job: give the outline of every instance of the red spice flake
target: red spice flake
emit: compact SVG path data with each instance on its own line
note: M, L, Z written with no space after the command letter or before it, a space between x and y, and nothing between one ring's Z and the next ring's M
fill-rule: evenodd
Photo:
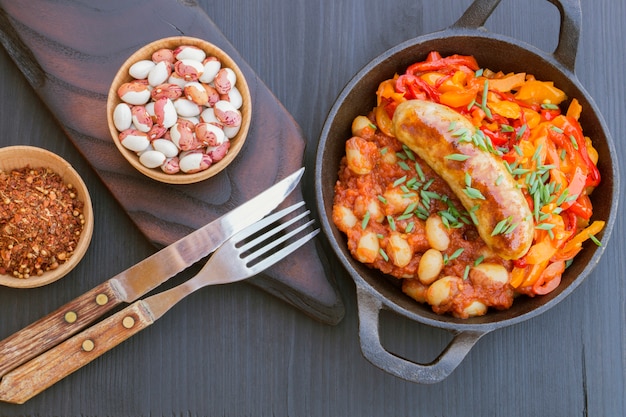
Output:
M73 184L66 184L60 176L50 169L25 167L8 172L0 171L0 274L11 275L17 278L25 279L35 275L40 276L46 271L55 269L70 258L78 243L85 221L83 213L83 202L78 199Z

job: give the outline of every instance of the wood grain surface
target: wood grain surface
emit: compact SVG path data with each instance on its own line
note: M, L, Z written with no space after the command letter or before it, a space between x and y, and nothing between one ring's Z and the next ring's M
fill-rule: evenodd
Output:
M245 284L208 288L187 299L153 325L24 404L18 405L0 403L0 416L304 416L626 416L626 305L624 223L620 218L603 259L586 281L567 299L537 318L485 335L450 377L438 384L425 386L405 382L372 366L360 353L354 285L331 256L328 267L336 270L339 291L345 303L345 318L332 327L309 317L265 291ZM198 3L260 79L298 123L306 140L304 163L311 171L317 139L326 115L342 88L361 67L385 50L415 36L439 30L453 24L472 0L358 0L267 0L203 0ZM7 336L153 252L154 247L100 179L97 172L70 141L53 108L47 108L36 89L4 50L0 50L0 144L31 144L50 148L73 163L91 189L96 218L93 243L84 259L73 273L54 285L32 290L0 289L0 337ZM622 2L600 0L583 3L583 28L575 73L602 112L613 135L620 158L625 159L626 118L622 116L626 85L623 81L626 5ZM507 35L549 51L556 46L559 19L557 10L547 0L531 0L523 2L503 1L487 24L487 30ZM385 313L380 322L384 346L399 355L422 361L433 360L452 335ZM69 7L78 11L107 13L108 1L50 1L51 7ZM157 17L151 24L168 26L168 9L153 10L151 1L138 2ZM82 30L98 21L76 20L62 30ZM304 182L303 195L313 204L311 176ZM69 60L81 52L60 48ZM49 30L61 31L51 17ZM41 2L11 2L26 7ZM119 25L132 24L120 17ZM109 31L114 41L119 34Z
M26 2L2 2L4 24L2 43L75 146L92 165L98 175L144 235L158 247L166 246L244 202L301 167L303 163L305 142L299 127L288 113L239 56L212 21L199 7L165 0L147 2L110 1L101 8L77 7L71 2L30 1ZM241 63L240 67L248 82L252 97L252 124L245 145L236 159L222 172L209 180L187 185L171 185L152 180L141 174L122 158L111 138L106 122L106 97L117 70L132 53L153 40L179 35L198 37L209 40ZM332 271L324 268L323 256L312 241L300 254L298 263L281 263L255 278L254 283L323 322L335 324L343 317L343 306L333 285ZM287 200L293 203L302 198L301 186Z

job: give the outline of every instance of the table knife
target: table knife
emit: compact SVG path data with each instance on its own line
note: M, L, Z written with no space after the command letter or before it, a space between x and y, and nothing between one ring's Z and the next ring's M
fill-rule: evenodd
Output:
M294 189L303 175L304 167L292 174L250 200L208 224L164 248L147 258L106 281L0 342L0 377L16 367L35 357L73 335L121 303L131 303L188 267L207 256L236 233L264 217L280 204Z

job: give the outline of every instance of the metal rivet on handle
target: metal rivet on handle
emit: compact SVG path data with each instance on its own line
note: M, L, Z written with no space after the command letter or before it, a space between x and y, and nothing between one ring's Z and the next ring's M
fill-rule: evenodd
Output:
M108 301L108 296L105 294L98 294L96 297L96 303L101 306L105 305Z
M89 352L93 350L95 346L94 342L92 340L88 339L86 339L82 344L82 349L87 352Z
M65 315L64 318L67 323L73 323L77 320L77 316L76 312L72 311L68 311Z
M127 316L123 319L122 324L124 328L129 329L133 327L135 323L135 322L134 318L130 316Z

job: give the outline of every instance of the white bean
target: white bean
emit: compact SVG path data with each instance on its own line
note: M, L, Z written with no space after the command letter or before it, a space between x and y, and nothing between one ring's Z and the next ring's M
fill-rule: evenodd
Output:
M509 282L509 273L503 265L494 263L483 262L483 263L473 267L472 272L476 271L482 274L482 276L492 283L505 284Z
M129 69L129 74L133 77L137 79L146 79L149 73L156 64L151 60L140 60L131 65Z
M434 306L438 306L450 300L451 297L453 296L457 289L459 278L452 276L446 276L432 283L427 291L426 296L428 303Z
M159 167L165 162L166 158L164 154L158 151L154 150L148 150L140 154L139 160L142 164L148 168L154 168Z
M487 312L487 306L481 302L477 300L473 301L467 306L463 309L464 313L468 315L470 317L482 316L483 315Z
M445 251L449 246L450 242L450 238L446 229L446 228L441 219L438 215L431 215L426 221L425 227L425 231L428 242L431 247L440 251Z
M132 113L129 105L125 103L120 103L114 108L113 118L115 127L119 131L123 131L131 127L132 119Z
M358 242L355 255L358 260L363 263L373 263L379 254L379 248L380 250L379 241L377 235L373 232L365 232L361 237Z
M386 190L383 194L385 201L384 206L386 214L389 215L399 214L403 213L408 206L412 203L418 200L419 196L411 197L407 197L404 191L397 187L393 187Z
M390 236L389 241L387 248L387 253L390 258L394 264L399 267L404 267L409 264L413 257L413 251L407 240L401 237L398 233L395 233Z
M443 256L441 252L432 248L426 251L421 258L418 267L418 277L420 282L427 285L432 283L438 277L442 270L444 265Z
M367 155L363 152L377 147L374 144L356 136L349 139L346 143L346 159L348 168L357 174L362 175L368 174L374 167L375 162L371 155Z
M335 205L333 208L333 221L337 226L341 230L345 233L349 229L353 227L357 224L358 220L353 211L350 209L344 206Z
M366 116L360 115L353 120L351 127L353 137L354 136L364 137L364 132L368 129L373 130L373 124Z
M423 284L417 279L405 279L402 283L402 291L410 297L417 301L421 303L427 303L426 294L429 287Z

